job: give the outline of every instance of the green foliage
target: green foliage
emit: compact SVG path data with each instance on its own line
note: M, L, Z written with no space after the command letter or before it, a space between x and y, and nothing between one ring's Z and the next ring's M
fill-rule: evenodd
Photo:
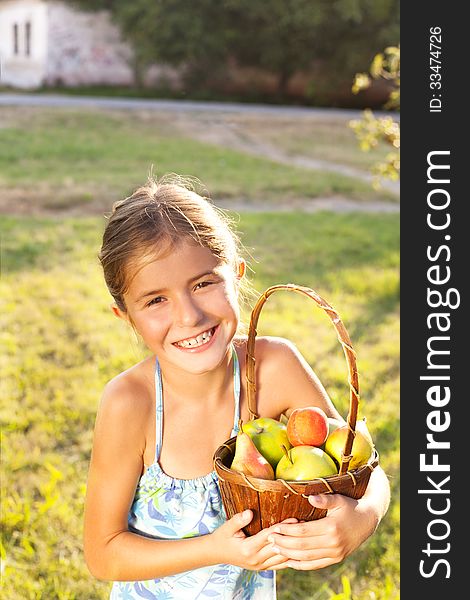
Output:
M393 0L272 0L268 3L264 0L158 0L136 0L129 2L122 0L102 0L95 3L88 0L70 0L85 8L108 8L134 50L136 74L139 81L146 66L153 63L164 63L181 68L188 90L223 86L230 79L230 65L235 64L259 68L277 76L277 95L284 98L290 80L296 73L303 72L311 77L310 93L317 101L337 96L336 88L340 83L345 91L353 74L370 58L370 48L389 44L398 35L399 19L399 1Z
M377 162L371 169L375 176L374 181L375 186L378 187L381 179L385 178L398 181L400 168L399 150L400 146L400 125L390 116L376 118L371 110L365 110L362 120L352 120L349 125L355 132L361 149L366 152L377 147L380 141L383 141L393 148L382 161ZM365 73L357 73L352 90L356 94L370 86L374 80L382 79L392 83L392 87L388 101L384 108L399 110L400 106L400 47L387 47L383 53L379 53L374 57L370 69L370 76Z
M352 600L351 589L350 581L349 580L346 576L342 576L341 579L342 584L343 588L343 592L337 594L333 594L330 599L331 600Z
M391 578L387 576L384 582L379 596L374 592L369 590L365 595L361 596L365 600L376 600L379 598L382 600L399 600L399 592L396 588ZM337 594L332 590L328 590L331 594L328 600L358 600L359 596L352 593L351 583L348 577L342 574L341 579L343 590Z
M3 216L1 332L5 358L1 364L2 392L1 408L2 444L2 596L5 600L36 599L90 600L109 597L109 584L97 581L88 573L83 560L81 539L84 494L94 418L104 382L147 355L122 322L114 319L109 309L110 298L104 284L96 256L105 219L99 217L78 217L62 219ZM350 593L357 600L395 600L399 586L398 561L399 478L398 375L399 290L398 215L335 214L326 212L313 215L304 213L242 213L238 227L243 234L243 242L251 256L253 286L260 291L270 284L292 281L313 287L338 309L357 350L361 389L361 412L366 415L392 487L392 506L375 534L343 564L316 572L280 571L278 600L328 600L333 595ZM347 412L348 385L344 357L328 318L305 299L285 293L271 297L258 324L260 334L284 335L294 341L316 370L341 413Z

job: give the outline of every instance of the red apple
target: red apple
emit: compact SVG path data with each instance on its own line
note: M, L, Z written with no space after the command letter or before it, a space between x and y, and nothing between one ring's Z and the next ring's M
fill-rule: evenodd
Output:
M328 435L328 420L324 411L320 407L311 406L294 409L289 418L287 425L287 435L292 446L308 445L309 446L321 446L325 441Z

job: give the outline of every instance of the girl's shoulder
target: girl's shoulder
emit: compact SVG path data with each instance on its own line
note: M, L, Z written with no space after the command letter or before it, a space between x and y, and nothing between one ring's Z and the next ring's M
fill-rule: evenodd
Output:
M305 366L305 360L293 342L285 338L276 336L261 336L256 339L255 346L255 350L256 366L259 371L260 382L264 383L266 387L270 387L274 386L279 389L284 388L289 379L289 376L295 376L299 370L303 370Z
M299 406L307 406L312 405L319 406L330 413L332 409L327 393L311 367L293 342L285 338L269 336L258 336L255 343L255 372L257 396L257 411L260 415L278 418L281 413L285 413ZM243 355L243 366L245 370L246 338L241 338L239 355Z
M303 357L291 341L283 337L267 336L258 336L255 341L254 355L255 359L255 372L257 393L258 411L262 414L276 417L287 408L291 396L290 391L292 381L301 377L305 377L305 365ZM246 359L247 337L237 339L235 346L241 359L242 372L246 377Z
M154 402L154 357L149 357L120 373L107 382L103 390L100 406L100 412L114 415L116 417L125 418L131 415L140 419L145 419L153 408Z
M276 336L257 336L255 343L255 356L257 365L263 363L264 368L270 367L275 368L286 362L296 362L301 360L301 355L293 342L285 338ZM239 355L242 354L244 359L246 354L247 344L247 336L240 336L235 339L234 343Z

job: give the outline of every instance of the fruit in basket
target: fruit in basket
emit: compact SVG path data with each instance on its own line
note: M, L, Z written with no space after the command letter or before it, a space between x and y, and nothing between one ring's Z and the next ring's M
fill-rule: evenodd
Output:
M328 423L328 436L335 430L340 427L342 427L345 423L344 421L333 417L327 417Z
M328 433L328 421L326 413L320 408L315 406L309 406L294 409L290 415L287 425L287 435L290 442L293 446L307 445L312 446L321 446L326 440Z
M248 435L241 426L236 438L234 458L231 465L231 469L253 477L264 479L274 479L274 470L270 463L259 452L249 435Z
M248 434L254 443L259 452L265 457L274 469L284 454L281 446L291 447L287 434L287 429L285 424L271 418L261 417L256 419L249 421L243 425L244 432Z
M318 447L306 445L300 445L294 447L289 450L285 449L285 453L279 462L276 469L276 479L283 479L287 481L306 481L321 477L326 477L338 474L338 469L332 458L325 452Z
M365 420L358 420L356 423L356 435L352 447L351 453L353 456L349 464L349 469L355 469L367 463L371 457L374 450L374 444L371 436L368 430ZM348 431L348 425L343 425L332 432L328 437L325 443L325 451L337 461L338 465L341 465L341 459Z
M327 417L328 423L328 431L327 440L333 431L334 431L340 427L342 427L345 423L344 421L333 417ZM324 450L325 450L326 439L325 442L319 447Z

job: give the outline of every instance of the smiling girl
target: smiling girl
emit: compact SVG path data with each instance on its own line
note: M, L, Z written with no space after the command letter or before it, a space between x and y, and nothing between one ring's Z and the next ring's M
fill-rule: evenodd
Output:
M246 338L237 334L240 317L239 300L245 269L238 241L222 214L209 201L178 183L163 179L158 182L151 180L128 198L115 204L105 229L100 257L106 283L114 299L113 312L139 334L151 355L112 379L105 387L97 415L86 497L84 539L85 558L93 576L114 582L110 598L185 599L206 598L275 599L275 571L282 568L317 569L341 561L371 535L387 509L389 490L385 475L378 467L373 471L366 494L358 501L338 495L310 498L312 505L329 509L326 518L303 524L291 518L248 538L241 530L253 517L250 510L226 520L212 459L217 447L237 433L239 418L249 420L245 386L245 362ZM296 348L285 339L260 337L256 341L259 414L275 418L300 406L319 406L330 416L340 418L320 382Z

